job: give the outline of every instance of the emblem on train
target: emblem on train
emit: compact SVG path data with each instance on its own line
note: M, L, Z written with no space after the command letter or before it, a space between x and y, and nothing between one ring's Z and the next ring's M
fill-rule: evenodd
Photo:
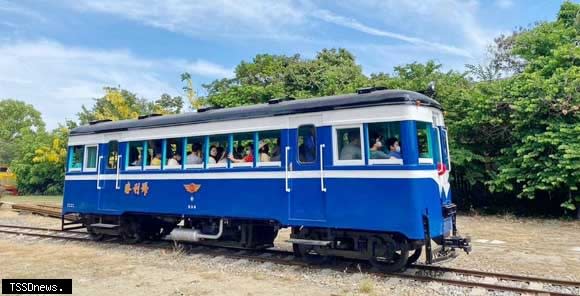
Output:
M200 191L199 190L201 186L200 184L191 183L189 184L185 184L183 185L185 189L187 192L192 194L198 191Z

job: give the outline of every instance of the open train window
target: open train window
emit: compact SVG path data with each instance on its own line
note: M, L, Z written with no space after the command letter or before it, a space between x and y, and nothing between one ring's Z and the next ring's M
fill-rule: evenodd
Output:
M231 167L252 167L256 153L255 154L254 139L254 133L238 133L232 135L232 149L231 154L232 158L230 159L231 163Z
M180 138L174 138L172 139L167 139L165 142L165 153L164 157L165 161L164 169L181 169L183 158L182 160L183 146L183 140Z
M136 141L134 142L129 142L127 148L126 165L127 163L126 168L129 170L134 170L141 169L142 167L144 157L143 156L143 146L144 142L142 141Z
M163 140L150 140L145 143L146 150L145 148L145 167L148 169L161 169L163 144Z
M316 129L314 125L303 125L298 128L298 137L297 141L298 151L298 156L299 162L304 164L311 163L315 162L317 158L316 139Z
M419 164L433 164L433 143L432 134L430 128L432 123L422 122L416 122L417 130L418 149L419 155Z
M281 130L273 130L271 131L264 131L258 132L258 149L257 166L263 167L268 166L281 166Z
M185 139L185 150L186 156L184 161L185 163L185 168L203 168L204 164L205 139L206 137L189 137Z
M396 164L403 165L402 152L404 145L400 141L401 137L400 128L401 124L398 120L393 122L387 122L369 123L367 126L367 132L369 151L369 164L373 165L382 164Z
M96 171L97 169L98 145L87 145L86 147L85 145L84 158L84 162L83 171L91 172L92 171Z
M78 146L74 146L70 147L69 154L69 163L68 170L71 171L81 171L83 165L84 155L84 147L81 145L76 145Z
M333 145L334 149L333 158L334 164L339 165L359 165L364 164L363 155L364 153L362 133L362 125L357 125L333 127Z
M107 169L117 169L118 159L119 145L118 141L110 141L108 144L108 150L107 165Z
M209 136L209 146L207 149L207 168L223 168L227 167L228 163L227 156L229 150L228 149L229 135L218 135L214 136Z

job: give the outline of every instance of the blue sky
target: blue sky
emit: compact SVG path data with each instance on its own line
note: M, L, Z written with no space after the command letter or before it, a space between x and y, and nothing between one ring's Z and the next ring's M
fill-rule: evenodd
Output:
M416 61L423 62L433 59L443 64L446 69L462 70L465 63L479 63L485 61L484 48L499 34L508 33L518 26L527 26L537 21L549 21L555 18L561 2L552 0L409 0L405 1L385 0L334 1L292 0L225 0L205 1L183 0L152 1L124 0L82 0L64 1L0 0L0 98L14 98L33 104L42 114L50 129L66 119L74 119L83 104L92 105L91 98L102 96L104 86L120 86L149 99L156 99L163 93L182 95L180 73L191 72L200 95L204 94L201 85L217 78L231 77L235 66L242 60L250 60L258 53L289 54L297 53L310 59L322 48L344 47L354 53L366 74L377 72L391 72L394 66Z

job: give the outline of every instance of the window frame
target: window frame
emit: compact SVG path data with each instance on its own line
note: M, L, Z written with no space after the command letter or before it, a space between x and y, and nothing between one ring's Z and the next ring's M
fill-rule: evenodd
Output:
M419 149L419 140L417 137L417 150L418 164L424 164L433 165L434 163L434 159L433 157L434 151L431 150L435 147L432 147L433 141L431 132L430 127L431 129L433 124L432 122L422 121L416 121L416 133L418 137L418 135L419 130L418 123L424 123L426 127L427 142L427 146L428 150L431 154L432 158L423 158L419 156L421 156L421 152Z
M401 129L401 125L402 121L400 120L394 120L392 121L382 121L370 122L366 123L367 125L365 137L368 144L369 145L367 158L368 160L368 165L403 165L404 163L403 155L401 149L401 154L402 158L400 159L395 158L381 159L375 159L371 158L370 143L370 130L368 127L369 124L384 124L397 123L399 126L399 137L398 141L401 141L402 133ZM385 146L387 139L383 139L385 140Z
M184 137L183 154L184 156L182 157L183 167L185 170L190 169L204 169L205 167L205 157L206 141L207 136L190 136L188 137ZM190 138L200 138L202 141L202 147L201 151L202 155L202 163L198 164L187 164L187 147L189 143L188 139ZM192 145L192 154L193 152L193 142Z
M182 155L181 165L180 163L178 166L168 166L168 162L170 158L167 158L169 151L169 145L171 145L170 140L178 140L183 146L184 142L184 138L180 137L176 138L171 138L165 139L163 140L162 153L162 170L174 171L178 170L182 170L183 166L184 161L185 163L185 159ZM184 149L183 148L179 151L179 154L183 154Z
M295 156L296 161L300 166L307 165L314 165L319 162L318 156L319 156L318 150L319 144L317 126L313 123L306 123L298 126L296 130L296 152ZM299 146L300 130L303 127L308 127L306 126L310 126L314 127L314 136L315 144L314 142L315 150L314 148L315 154L315 158L313 161L309 162L302 162L300 159L300 150Z
M106 144L107 146L107 161L106 170L117 170L119 165L122 165L119 163L120 149L120 142L117 140L111 140ZM109 160L111 157L111 151L112 153L111 147L111 143L116 143L116 150L117 154L115 160L115 166L113 167L109 167Z
M229 144L227 155L230 155L233 151L233 144L235 140L235 136L237 135L244 134L251 134L252 136L252 140L251 138L252 144L251 144L253 151L254 149L254 153L253 156L255 161L258 153L255 148L256 147L255 138L255 132L239 132L237 133L232 133L228 135L231 140ZM250 162L236 162L230 161L229 159L226 161L230 163L230 168L249 167L254 167L254 161ZM243 140L239 140L237 141L241 141Z
M96 172L99 167L99 145L97 144L91 144L89 145L84 145L84 150L82 170L84 172ZM96 148L95 161L95 167L93 168L89 168L87 167L88 161L88 148L94 148L92 147Z
M269 132L277 132L278 134L278 139L280 139L280 143L281 145L282 131L283 130L264 130L262 131L257 131L256 134L256 140L257 145L255 145L257 148L255 153L256 167L279 167L283 166L281 160L277 161L270 161L264 162L260 161L260 159L259 144L262 138L260 137L260 133ZM282 147L279 147L281 154Z
M145 165L143 166L143 170L146 170L159 171L163 169L164 155L163 151L165 142L164 139L148 139L150 140L145 140L144 149L145 157L143 161ZM153 142L157 141L161 141L162 145L162 150L161 152L162 158L159 166L155 165L150 165L149 161L147 161L149 155L148 151L149 147L149 143L151 141ZM155 155L155 151L153 147L153 151L152 158L153 159Z
M207 138L206 147L204 147L204 152L207 157L204 161L205 164L207 169L219 169L228 168L230 163L230 161L227 157L227 156L230 152L231 147L231 134L219 134L215 135L210 135L206 136ZM215 137L219 138L222 136L226 136L227 140L227 146L228 150L226 152L225 150L226 156L226 161L224 162L210 163L209 160L210 157L211 137ZM218 139L217 143L220 143Z
M365 165L365 156L366 158L364 143L364 134L363 123L358 124L340 125L332 126L332 134L333 156L333 165L341 166L356 165ZM343 129L352 129L355 128L359 128L359 132L361 153L361 159L343 160L339 160L340 153L338 145L337 131Z
M72 145L74 146L69 146L69 151L70 155L68 160L68 164L67 171L70 172L82 172L83 170L84 164L85 150L84 146L86 145ZM78 146L78 147L82 147L82 153L83 153L81 165L80 167L76 168L71 167L73 159L74 159L74 148Z
M141 170L143 169L144 155L144 145L145 141L128 141L127 143L126 141L125 162L125 170L128 171L134 171ZM131 147L131 143L135 143L133 142L140 142L142 150L141 155L142 159L140 165L134 166L130 165L130 160L129 155Z

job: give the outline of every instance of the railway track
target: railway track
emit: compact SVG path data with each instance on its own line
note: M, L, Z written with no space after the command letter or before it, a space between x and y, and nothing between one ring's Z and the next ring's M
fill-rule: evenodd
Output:
M412 265L405 271L401 273L382 273L374 270L363 261L338 260L332 265L322 267L336 270L342 272L367 272L385 278L393 277L424 282L433 282L470 288L478 288L493 291L504 291L530 295L580 295L580 282L501 273L418 264ZM231 259L241 259L258 262L269 262L277 264L319 268L322 266L310 264L295 257L292 252L278 249L254 250L243 249L232 247L218 247L210 245L201 245L179 244L168 241L159 241L142 243L134 246L151 249L172 249L184 252L186 254L202 254L216 257L220 256ZM85 241L91 241L87 233L78 231L64 231L55 229L10 225L0 225L0 233L64 240ZM118 239L112 238L101 243L123 244Z

